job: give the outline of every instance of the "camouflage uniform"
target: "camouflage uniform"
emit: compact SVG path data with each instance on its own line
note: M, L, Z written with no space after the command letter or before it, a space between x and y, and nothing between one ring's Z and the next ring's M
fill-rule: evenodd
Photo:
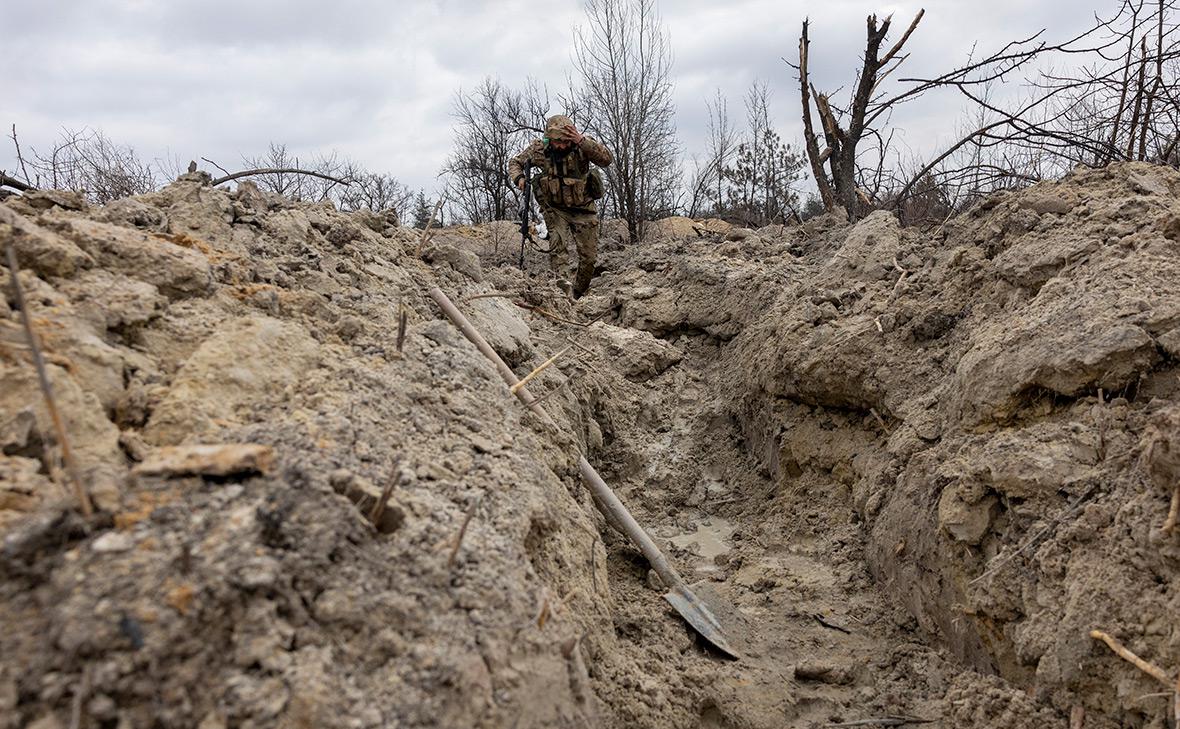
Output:
M582 142L563 153L550 146L548 140L564 138L563 125L572 124L568 117L559 115L546 120L546 138L535 140L522 152L509 161L508 175L515 185L522 179L526 163L533 167L534 183L533 189L544 216L551 246L550 265L560 280L568 275L570 241L575 244L578 255L578 264L573 287L574 294L579 296L587 290L594 271L599 228L599 223L595 201L587 193L587 180L591 173L591 162L605 168L612 162L612 155L603 145L585 136Z

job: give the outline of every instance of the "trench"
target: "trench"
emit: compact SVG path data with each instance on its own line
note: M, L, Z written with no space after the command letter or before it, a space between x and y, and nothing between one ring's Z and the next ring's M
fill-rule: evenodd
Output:
M654 725L709 727L807 727L886 716L938 718L948 676L960 668L954 660L928 640L916 621L870 575L866 529L853 503L848 480L833 472L780 457L779 431L790 423L742 407L724 346L702 337L678 339L686 355L682 362L643 384L638 416L606 408L615 434L592 459L687 579L729 611L723 620L741 647L742 660L728 662L689 635L677 616L661 601L643 562L621 536L607 533L608 568L616 601L616 635L636 654L676 655L673 669L649 663L645 669L661 691L692 696L683 721L668 715ZM620 700L612 707L620 726L648 723L653 717L632 701Z

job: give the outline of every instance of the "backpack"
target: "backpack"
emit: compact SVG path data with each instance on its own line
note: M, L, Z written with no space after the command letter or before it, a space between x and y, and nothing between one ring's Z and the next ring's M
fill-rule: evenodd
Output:
M592 167L589 171L587 177L585 190L588 197L593 200L597 200L602 198L604 194L604 183L600 171Z

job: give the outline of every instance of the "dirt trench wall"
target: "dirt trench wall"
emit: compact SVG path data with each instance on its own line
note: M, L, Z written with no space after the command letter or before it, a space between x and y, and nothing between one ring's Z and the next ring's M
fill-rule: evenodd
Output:
M551 726L592 721L607 711L589 686L588 660L623 682L638 669L612 663L611 593L601 539L572 466L586 435L567 427L551 432L514 405L491 365L439 313L425 292L436 284L456 298L487 290L478 259L448 230L420 248L419 232L392 226L380 216L339 213L328 205L293 203L244 184L234 192L210 188L200 172L160 191L96 208L63 193L35 193L0 204L0 248L13 244L74 451L102 515L86 524L63 505L56 443L23 340L6 268L0 268L0 605L0 727L65 727L78 712L93 726ZM136 475L135 466L170 444L261 444L273 452L272 467L214 477ZM503 357L526 370L539 363L522 311L499 298L463 304ZM378 530L366 518L387 484L393 493ZM395 344L401 311L409 322L403 352ZM460 546L455 544L468 513L472 517Z
M875 213L849 229L822 220L776 237L668 242L638 253L634 269L611 274L625 320L664 336L696 331L726 343L719 352L736 384L731 415L741 424L749 447L789 494L796 483L820 483L849 497L870 536L869 563L875 577L918 621L922 629L980 672L997 674L1062 718L1077 704L1087 710L1087 727L1157 725L1167 712L1167 699L1138 699L1161 690L1087 634L1094 628L1112 633L1140 655L1173 672L1180 669L1180 533L1160 533L1177 475L1167 455L1180 449L1180 173L1164 168L1131 163L1100 170L1080 170L1058 183L1042 183L1020 193L996 195L930 233L900 228L888 213Z

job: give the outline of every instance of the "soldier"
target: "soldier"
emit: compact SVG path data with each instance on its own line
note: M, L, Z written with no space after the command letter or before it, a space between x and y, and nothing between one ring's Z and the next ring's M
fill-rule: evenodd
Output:
M532 142L525 150L510 160L507 173L519 189L524 189L524 169L527 163L539 171L533 188L544 216L551 246L550 265L558 280L558 287L578 298L588 289L594 271L599 227L595 200L602 196L602 182L598 172L591 167L591 162L603 168L612 163L612 155L603 145L579 132L568 116L556 115L546 121L545 137ZM578 256L578 263L572 291L568 279L570 241L574 243Z

